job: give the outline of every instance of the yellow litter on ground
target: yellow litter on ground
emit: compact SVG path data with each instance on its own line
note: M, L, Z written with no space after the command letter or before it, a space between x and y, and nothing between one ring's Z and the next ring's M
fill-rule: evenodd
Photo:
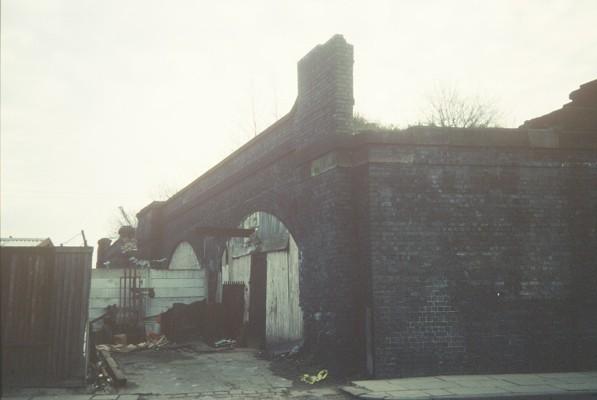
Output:
M327 378L328 374L328 370L324 369L319 371L316 375L303 374L300 380L303 382L307 383L312 385L313 384L323 380Z

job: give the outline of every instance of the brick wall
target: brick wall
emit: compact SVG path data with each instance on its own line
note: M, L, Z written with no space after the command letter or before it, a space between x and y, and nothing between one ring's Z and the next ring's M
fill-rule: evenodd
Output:
M318 158L320 150L317 144L337 135L348 136L351 132L353 99L352 90L352 47L338 34L305 56L298 64L299 91L297 101L290 113L163 204L152 204L139 213L138 242L142 252L154 258L169 257L178 243L185 240L191 243L202 262L210 271L210 298L214 291L215 280L225 240L200 237L193 232L199 226L236 227L248 215L256 211L266 211L284 222L296 241L300 252L300 301L304 314L306 346L328 358L330 367L357 364L343 361L355 357L354 314L347 299L352 299L354 260L354 228L352 220L351 177L349 169L337 168L312 176L311 161Z
M418 128L387 132L352 132L352 46L337 35L305 56L298 64L298 98L290 113L164 203L153 203L139 213L138 245L144 257L169 258L178 242L189 241L208 272L209 294L211 299L225 240L198 236L194 229L200 226L235 227L248 215L263 210L284 222L297 243L300 254L300 303L304 313L305 340L307 348L326 360L327 367L365 367L369 355L376 376L410 376L431 374L555 370L597 367L597 264L597 127L591 132L562 132L554 130L500 129L469 130ZM368 310L372 316L369 330L364 329Z
M509 148L387 145L369 148L370 160L368 171L372 284L375 325L376 376L409 376L433 374L572 370L597 366L597 334L595 318L597 273L597 151L517 147Z

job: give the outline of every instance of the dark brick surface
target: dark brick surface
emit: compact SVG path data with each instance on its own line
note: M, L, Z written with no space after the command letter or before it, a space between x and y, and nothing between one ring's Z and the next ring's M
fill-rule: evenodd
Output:
M331 368L365 367L365 311L371 308L374 368L377 376L411 376L449 373L518 372L597 368L597 132L569 132L516 129L461 130L420 127L390 132L352 132L352 48L338 35L299 61L299 95L292 112L166 202L154 204L139 212L138 244L144 257L169 258L179 241L189 241L209 272L210 298L214 294L215 279L224 245L223 239L201 238L193 230L199 226L236 227L249 213L267 211L282 220L295 238L300 251L300 299L305 319L305 338L308 349L327 360Z
M144 209L139 215L139 244L143 253L154 258L169 257L179 242L190 241L203 264L210 270L210 293L214 293L215 278L224 246L223 240L205 239L196 235L192 229L198 226L236 227L248 215L256 211L264 211L274 215L284 222L296 241L300 252L300 277L301 303L305 318L305 338L307 346L340 367L355 365L354 315L351 305L355 251L351 196L352 180L349 169L337 168L312 177L310 173L310 158L300 151L313 143L332 135L347 135L352 121L352 48L342 37L336 36L325 44L317 47L299 63L299 96L293 109L288 115L161 206Z
M570 370L594 366L597 356L595 322L595 296L597 248L597 157L596 153L522 150L504 150L498 153L484 148L402 148L413 155L411 164L378 163L369 165L369 200L375 333L376 371L378 376L400 375L404 376L452 373ZM388 153L388 147L378 150Z

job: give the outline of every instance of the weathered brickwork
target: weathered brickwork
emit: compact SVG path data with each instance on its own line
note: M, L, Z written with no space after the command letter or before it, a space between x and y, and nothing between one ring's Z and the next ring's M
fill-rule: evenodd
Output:
M335 36L325 44L317 47L299 63L299 95L292 112L165 203L147 207L140 213L139 240L141 249L146 256L154 258L169 257L178 243L184 240L192 244L201 261L210 269L210 294L214 293L215 278L224 246L224 239L202 238L193 232L199 226L235 227L248 215L256 211L264 211L274 215L284 222L296 241L300 251L300 282L301 304L305 319L305 339L307 347L326 354L341 365L345 359L353 359L347 365L355 365L354 315L351 304L354 264L354 241L352 213L350 172L343 168L335 168L315 176L310 175L310 162L319 156L318 150L308 146L329 136L348 134L352 118L352 48L341 36Z
M154 259L170 256L179 242L189 241L208 272L210 301L214 299L216 280L225 239L198 236L196 227L235 227L254 211L266 211L283 221L295 239L300 252L300 301L304 314L306 348L327 360L330 367L366 369L378 376L411 376L448 373L567 370L597 368L597 129L570 132L557 129L446 129L417 127L399 131L355 132L352 125L352 84L353 48L339 35L320 45L298 62L298 98L290 113L166 202L153 203L139 213L138 241L143 256Z
M371 252L375 330L376 371L378 375L419 375L449 373L568 370L593 366L597 356L595 318L588 315L597 303L594 287L597 282L597 156L596 152L510 149L423 147L386 147L370 152L389 153L402 162L369 164L369 181Z

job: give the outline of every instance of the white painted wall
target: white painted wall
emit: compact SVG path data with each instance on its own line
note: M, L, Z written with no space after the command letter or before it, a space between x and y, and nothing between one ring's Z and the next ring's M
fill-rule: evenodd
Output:
M298 248L291 236L288 250L271 252L267 253L267 276L266 299L266 341L268 346L273 344L293 342L302 339L303 333L303 314L299 302L299 291Z
M200 270L150 270L148 284L155 289L155 297L149 300L146 310L147 316L157 315L168 310L175 303L182 303L189 304L197 301L204 300L207 296L207 291L205 279L205 273L203 269Z
M201 269L200 264L192 247L188 242L182 242L178 244L172 256L168 267L170 270L179 269Z
M222 274L223 282L245 282L244 310L245 308L243 321L248 323L249 317L250 286L249 283L250 279L251 255L246 255L241 257L228 259L228 264L223 267Z
M146 288L154 288L155 294L154 298L145 297L145 313L146 317L158 315L168 310L175 303L183 303L188 304L205 299L207 295L206 275L189 243L183 242L178 246L173 255L168 270L144 269L137 270L141 277L140 286ZM114 304L119 305L120 277L124 275L124 269L93 269L92 274L89 311L90 320L96 318L104 313L107 306ZM155 321L148 321L151 330L159 332L159 327Z
M270 215L263 213L253 213L241 226L246 227L258 227L258 231L263 235L263 244L266 240L274 245L266 252L267 268L266 297L266 339L267 345L293 342L303 339L303 313L299 303L300 296L299 285L299 251L296 243L281 222ZM245 283L245 304L244 321L249 322L251 253L254 249L240 239L229 240L228 247L222 257L222 268L218 278L218 288L217 301L221 301L221 284L233 281ZM259 223L265 221L265 230Z
M89 308L89 319L92 320L100 316L104 313L107 306L115 304L119 305L119 299L120 277L124 275L123 269L92 269L92 273ZM149 270L137 270L142 276L140 283L142 287L147 287L148 276Z

